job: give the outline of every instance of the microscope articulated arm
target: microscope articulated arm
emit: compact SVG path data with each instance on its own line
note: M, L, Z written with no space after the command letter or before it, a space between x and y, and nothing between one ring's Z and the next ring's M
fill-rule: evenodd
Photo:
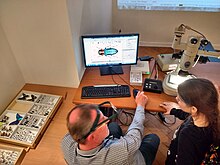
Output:
M196 54L203 56L208 56L220 58L220 52L209 51L205 50L198 50L198 53Z

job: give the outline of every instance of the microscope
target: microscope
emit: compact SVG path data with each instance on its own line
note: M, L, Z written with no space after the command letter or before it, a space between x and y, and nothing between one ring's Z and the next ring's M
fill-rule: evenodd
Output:
M179 50L183 51L183 52L175 70L170 72L166 75L164 80L163 83L163 89L165 93L172 96L176 96L177 94L177 88L179 84L188 79L195 78L197 78L193 75L189 73L190 69L196 65L200 58L200 56L206 57L211 56L220 58L220 52L210 51L204 49L204 48L209 42L203 34L192 28L186 25L182 24L179 27L175 28L173 44L172 42L172 48L175 50ZM189 36L186 43L181 42L182 37L185 33L186 30L190 30L200 35L194 36Z

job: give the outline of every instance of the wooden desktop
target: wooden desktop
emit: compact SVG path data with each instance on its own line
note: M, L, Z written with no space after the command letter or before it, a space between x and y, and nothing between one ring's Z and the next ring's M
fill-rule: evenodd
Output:
M117 108L123 108L128 109L135 110L136 106L135 101L133 95L133 89L134 88L130 87L131 95L131 97L114 98L91 99L81 99L81 93L82 87L87 86L100 85L115 84L115 82L122 85L126 85L126 83L130 84L130 66L123 66L123 68L124 74L118 75L114 75L100 76L100 72L98 67L91 68L87 68L82 79L80 84L73 99L73 104L90 103L97 104L101 103L105 101L109 101L113 103ZM191 70L191 73L195 74L198 77L203 77L209 79L213 81L218 85L220 85L220 78L218 74L218 70L216 69L220 68L220 63L209 63L205 64L197 64L196 67ZM145 109L149 111L164 112L164 108L163 110L159 105L161 102L168 101L175 101L175 97L171 96L168 96L168 95L164 93L160 94L148 92L144 92L148 96L149 100L145 108ZM164 53L171 53L173 49L169 48L162 48L163 52L160 51L160 48L149 48L151 49L151 54L147 54L148 55L156 57L157 54ZM147 49L145 48L140 47L139 50L139 56L143 56L146 55L146 53ZM158 68L159 72L159 80L163 80L165 76L165 73L160 70L160 68ZM134 86L135 88L141 90L142 92L142 86ZM151 69L154 62L154 61L150 61L150 67ZM153 72L154 76L155 72Z

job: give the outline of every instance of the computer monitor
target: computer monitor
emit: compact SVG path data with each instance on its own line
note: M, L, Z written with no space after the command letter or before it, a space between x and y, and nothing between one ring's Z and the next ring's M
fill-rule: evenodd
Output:
M139 34L135 33L136 34L117 34L95 35L88 35L82 36L82 45L83 53L84 57L85 67L99 67L100 69L100 74L102 75L123 74L122 65L130 65L137 64L138 54L139 38Z

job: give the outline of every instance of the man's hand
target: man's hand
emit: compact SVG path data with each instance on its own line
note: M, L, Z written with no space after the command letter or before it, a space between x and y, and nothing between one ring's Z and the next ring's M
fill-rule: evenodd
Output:
M173 102L164 102L159 105L167 111L163 114L165 114L169 115L172 108L175 108L180 109L180 107L177 103Z
M148 99L149 98L145 95L144 94L143 90L141 93L140 90L137 94L135 101L138 107L139 106L145 107L147 103Z

